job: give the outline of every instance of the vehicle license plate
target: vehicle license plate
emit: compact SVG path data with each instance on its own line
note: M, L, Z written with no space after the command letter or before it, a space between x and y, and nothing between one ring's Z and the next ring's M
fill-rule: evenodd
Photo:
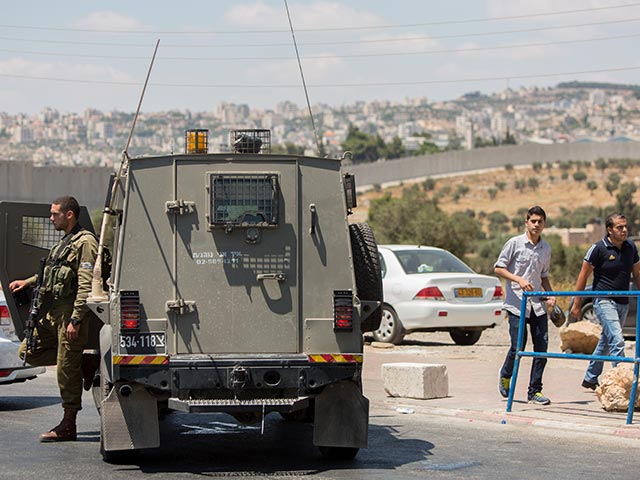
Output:
M458 288L454 290L456 298L457 297L482 297L482 289L480 288Z
M119 351L121 355L161 355L166 354L166 336L165 332L127 332L120 335Z

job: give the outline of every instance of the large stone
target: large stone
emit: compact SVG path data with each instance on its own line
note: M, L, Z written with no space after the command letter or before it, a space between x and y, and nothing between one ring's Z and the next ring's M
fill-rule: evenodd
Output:
M561 350L566 353L575 353L592 354L599 340L602 330L601 326L587 321L579 321L560 328L559 333L561 341Z
M382 365L382 374L384 389L389 396L398 397L422 399L441 398L448 396L448 376L446 366L441 364L407 363L391 363Z
M628 411L633 378L633 366L630 364L618 364L618 366L608 371L601 375L599 380L600 384L596 389L597 396L602 405L603 409L607 411ZM635 409L640 408L640 398L637 391L635 402Z

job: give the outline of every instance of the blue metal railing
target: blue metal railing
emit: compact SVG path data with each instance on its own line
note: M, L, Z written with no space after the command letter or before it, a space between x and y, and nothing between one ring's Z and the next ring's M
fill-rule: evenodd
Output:
M609 361L621 363L634 363L632 388L631 389L626 424L632 424L637 391L640 363L640 291L585 291L563 292L535 291L537 292L524 292L521 304L521 312L519 321L518 340L516 354L507 403L507 412L511 412L521 356L522 357L560 358L567 359ZM524 341L525 327L526 303L529 297L538 297L541 296L552 296L559 297L566 296L577 297L605 297L636 296L638 300L636 311L636 337L634 358L629 357L560 353L522 351Z

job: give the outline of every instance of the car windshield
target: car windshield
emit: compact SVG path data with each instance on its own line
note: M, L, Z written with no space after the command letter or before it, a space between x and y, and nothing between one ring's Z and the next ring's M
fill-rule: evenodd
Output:
M400 262L407 274L436 273L474 273L473 270L451 253L443 250L435 250L413 249L409 250L395 251L394 253Z

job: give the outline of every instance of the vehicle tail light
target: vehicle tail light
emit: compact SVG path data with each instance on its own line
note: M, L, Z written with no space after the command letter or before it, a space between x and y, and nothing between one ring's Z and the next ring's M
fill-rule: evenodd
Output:
M353 293L349 290L341 290L339 291L334 291L334 331L352 331L353 327Z
M432 286L430 287L426 287L422 289L415 295L414 300L444 300L444 296L440 290L437 286Z
M501 299L503 296L503 290L502 286L496 286L494 291L493 298L494 300L499 299Z
M139 328L140 314L140 306L139 291L120 291L120 302L121 324L121 329L126 330L136 330Z
M6 305L0 305L0 325L10 325L10 316L8 308Z

